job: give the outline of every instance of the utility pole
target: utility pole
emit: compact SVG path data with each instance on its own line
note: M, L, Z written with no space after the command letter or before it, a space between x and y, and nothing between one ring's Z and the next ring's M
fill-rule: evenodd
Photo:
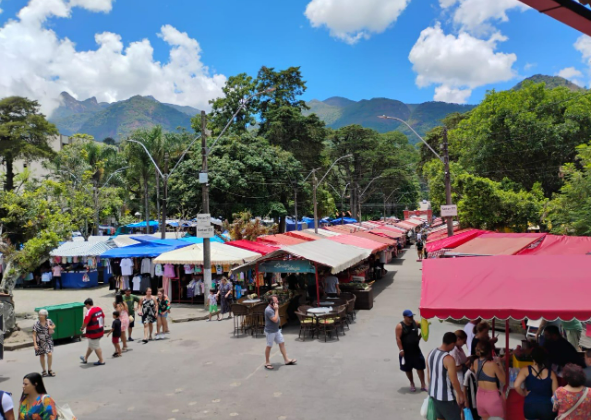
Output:
M168 151L166 151L164 157L164 168L163 185L163 201L161 207L161 239L166 239L166 229L167 207L167 195L168 179L170 174L168 173L169 155Z
M297 202L297 184L295 184L294 191L294 209L295 215L296 229L294 230L298 231L299 229L298 219Z
M315 232L317 235L318 231L318 222L317 201L317 186L316 169L314 169L313 172L313 193L314 213L314 226Z
M202 109L201 114L201 133L202 155L202 174L206 174L202 184L202 212L209 215L208 174L208 170L207 157L208 153L207 146L206 119L206 113ZM203 265L204 263L203 274L204 285L206 292L212 288L211 256L210 238L203 238ZM208 305L207 298L203 304Z
M451 183L449 163L448 144L447 132L447 128L443 126L443 156L445 176L445 182L446 202L447 206L452 204L451 189ZM448 237L453 236L453 217L447 217L447 225Z
M98 189L98 185L94 185L93 187L94 209L95 229L95 235L99 236L99 207L98 209L99 203L99 199L98 195L99 191Z

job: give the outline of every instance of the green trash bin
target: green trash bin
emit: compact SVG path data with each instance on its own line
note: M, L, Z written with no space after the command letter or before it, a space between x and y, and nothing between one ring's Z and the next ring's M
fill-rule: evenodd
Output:
M39 312L42 308L48 311L48 319L52 320L56 326L53 336L54 340L65 338L72 338L82 336L80 329L83 323L84 303L79 302L48 306L35 308L35 312Z

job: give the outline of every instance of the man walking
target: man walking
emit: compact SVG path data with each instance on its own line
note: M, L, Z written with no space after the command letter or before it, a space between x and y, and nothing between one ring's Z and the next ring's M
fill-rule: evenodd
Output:
M81 330L82 331L86 330L85 336L88 340L88 348L85 356L80 356L81 361L84 365L88 362L88 358L94 350L98 358L98 362L93 363L97 366L105 365L102 354L102 351L100 347L100 341L104 334L104 314L101 308L93 306L93 300L89 298L84 301L87 312L82 325Z
M428 357L428 380L430 385L429 394L433 401L436 418L439 420L461 420L461 407L464 403L465 399L459 383L456 371L456 361L449 353L456 347L457 337L453 332L448 332L444 334L442 345L431 352Z
M289 359L286 352L283 335L279 327L280 323L279 308L277 296L271 296L268 300L269 305L265 310L265 330L267 345L265 352L265 368L268 370L273 370L274 368L270 361L270 353L274 342L278 344L284 359L285 365L295 365L297 361L296 359Z
M140 301L139 297L131 294L131 289L126 289L123 296L123 300L126 304L128 309L128 314L130 318L133 318L133 320L130 319L129 325L127 331L128 329L128 337L127 341L134 341L132 337L132 331L135 325L135 314L136 306Z
M397 344L400 351L399 355L400 369L405 372L410 382L410 386L411 392L416 392L413 375L413 369L417 370L418 375L421 383L421 391L427 392L424 373L425 365L425 360L419 345L421 337L418 324L414 319L414 314L408 309L403 312L403 320L396 327L395 331Z

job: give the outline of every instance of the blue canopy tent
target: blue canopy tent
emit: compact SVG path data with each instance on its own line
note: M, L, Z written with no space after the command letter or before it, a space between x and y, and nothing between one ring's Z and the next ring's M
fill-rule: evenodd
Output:
M202 244L203 242L203 238L189 236L179 239L181 241L185 241L191 244ZM210 238L210 242L226 243L223 239L218 236L213 236L215 237Z
M134 237L131 238L138 241L141 243L120 248L115 248L107 251L101 255L101 258L141 258L146 257L151 258L159 256L163 253L191 245L190 242L180 240L166 239L148 239L145 237Z
M339 224L345 224L356 223L358 222L356 219L348 217L344 217L340 218L334 219L330 223L334 225Z
M300 231L304 229L304 223L302 222L298 222L297 225L297 230L296 227L296 222L291 218L286 218L286 232L298 230L300 230Z

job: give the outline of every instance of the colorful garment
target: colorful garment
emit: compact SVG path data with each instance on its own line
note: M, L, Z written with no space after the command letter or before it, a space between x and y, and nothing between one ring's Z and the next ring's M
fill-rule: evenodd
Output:
M154 301L153 297L148 298L144 297L142 304L142 323L156 323L156 305Z
M162 299L158 299L158 313L161 314L165 314L170 308L170 303L168 299L164 298Z
M31 406L25 397L20 403L18 420L57 420L57 410L55 402L48 394L38 396Z
M44 327L38 319L33 327L33 330L36 334L36 340L37 348L35 351L36 356L48 354L53 352L53 341L51 335L49 331L49 324L53 321L47 320Z
M586 394L585 400L566 418L569 420L587 420L590 418L591 408L591 389L586 388L582 391L576 393L567 391L565 388L561 387L555 391L555 406L558 412L558 416L560 416L568 411L572 407L573 407L582 396L584 391Z
M176 275L174 267L172 264L165 264L164 269L164 271L163 275L172 279L176 278Z

